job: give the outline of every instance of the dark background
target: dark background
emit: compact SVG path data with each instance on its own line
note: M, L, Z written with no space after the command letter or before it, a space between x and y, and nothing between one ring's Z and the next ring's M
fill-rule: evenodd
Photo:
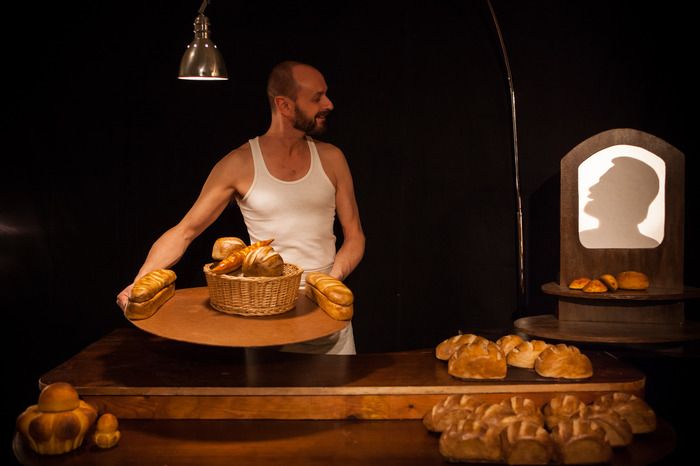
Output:
M525 224L527 293L518 293L516 208L511 123L507 80L497 36L486 1L390 2L252 2L215 0L207 9L214 38L226 61L231 79L212 83L176 80L178 63L191 37L199 0L33 5L20 18L6 18L4 127L6 131L0 192L0 265L9 394L3 409L3 430L8 446L17 414L36 399L38 377L116 327L129 325L114 303L116 294L133 279L154 240L186 214L213 164L229 151L268 129L269 117L264 85L271 66L289 58L313 64L324 73L335 108L323 138L343 149L352 171L367 244L364 260L347 281L356 296L355 337L359 353L430 347L459 331L506 328L519 316L553 313L557 302L539 292L542 284L557 279L559 259L559 161L575 144L611 128L635 128L663 138L686 156L685 278L688 285L700 286L697 237L697 140L690 124L697 93L691 68L697 42L689 8L674 2L493 0L509 53L517 101L521 183ZM675 374L697 364L684 349L673 349L658 356L633 358L649 376L649 398L664 417L680 422L681 400L668 393L689 394L691 389ZM248 236L235 204L192 245L176 267L179 288L205 285L201 269L217 236ZM691 317L697 305L686 305Z

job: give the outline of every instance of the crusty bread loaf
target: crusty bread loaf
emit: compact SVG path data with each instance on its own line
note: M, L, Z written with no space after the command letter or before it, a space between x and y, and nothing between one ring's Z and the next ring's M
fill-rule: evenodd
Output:
M496 341L496 343L501 349L504 355L507 356L510 351L516 346L525 341L519 335L511 334L503 336Z
M441 402L434 405L432 409L425 414L423 418L423 424L429 431L436 432L443 432L450 425L462 419L466 419L473 415L474 410L484 402L472 396L464 394L465 395L450 395Z
M537 373L544 377L548 377L572 379L579 379L588 378L593 375L593 368L590 359L576 347L572 345L560 344L551 345L540 353L535 361L534 368Z
M332 318L338 320L350 320L353 315L353 307L354 297L352 291L341 281L329 275L318 272L310 272L306 278L306 285L305 294Z
M603 293L609 291L605 284L598 279L593 279L586 284L582 289L583 292L590 293Z
M176 281L176 275L174 271L167 269L156 269L144 275L135 282L130 294L129 301L135 303L141 303L152 299L156 294Z
M601 281L607 287L609 291L616 291L618 288L618 284L616 278L611 274L604 274L599 277L600 282Z
M154 315L164 303L168 301L175 293L175 285L174 283L159 291L155 296L144 302L135 302L129 301L124 312L126 317L130 320L139 320L146 319Z
M442 360L447 360L456 352L459 347L473 342L477 340L487 340L475 334L460 334L446 339L436 346L436 358Z
M455 377L466 379L500 379L505 378L507 370L506 360L500 348L493 342L483 339L477 339L471 343L460 346L457 350L450 358L448 362L448 373Z
M588 405L575 416L573 416L592 421L598 424L605 432L608 443L613 447L622 446L626 446L632 443L633 439L633 435L632 428L629 423L611 408L604 408L600 406Z
M552 457L554 448L552 439L549 433L541 424L534 423L524 420L518 420L503 430L501 435L504 460L508 464L521 465L544 464L548 464Z
M248 253L245 258L242 265L242 271L244 276L255 277L277 277L283 275L284 262L279 253L274 250L272 246L267 245L253 250Z
M645 273L634 271L625 271L617 274L616 277L619 289L628 290L646 290L649 286L649 279Z
M460 420L459 422L448 427L440 436L439 447L440 454L451 462L466 462L499 461L503 458L500 434L500 430L477 420Z
M615 392L602 395L594 400L593 406L599 409L612 409L630 424L633 433L636 434L652 432L656 429L656 415L652 408L642 399L632 394L621 392Z
M612 448L605 439L605 432L599 425L591 421L577 418L562 421L553 428L551 434L555 449L555 458L564 464L582 464L605 463L610 461L612 457Z
M561 421L568 420L576 415L585 408L586 404L575 395L571 394L562 394L553 397L551 400L544 405L542 410L547 428L551 429Z
M579 277L574 279L569 283L568 287L571 289L577 290L581 290L585 286L591 281L591 279L587 277Z
M507 360L507 364L512 366L530 369L534 368L534 364L536 359L541 352L551 345L541 340L532 340L530 341L525 341L516 346L508 353Z
M236 237L223 237L217 239L213 245L212 254L212 258L217 261L223 260L224 259L236 250L244 248L248 245L241 239Z

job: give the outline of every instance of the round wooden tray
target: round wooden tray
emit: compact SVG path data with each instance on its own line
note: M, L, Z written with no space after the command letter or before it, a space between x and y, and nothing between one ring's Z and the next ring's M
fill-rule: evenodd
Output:
M300 291L294 308L284 313L270 316L250 317L228 314L213 309L209 303L209 292L207 287L181 289L149 319L130 321L137 327L145 331L164 338L185 342L215 346L240 347L258 347L282 345L306 341L332 334L346 327L349 322L334 320Z

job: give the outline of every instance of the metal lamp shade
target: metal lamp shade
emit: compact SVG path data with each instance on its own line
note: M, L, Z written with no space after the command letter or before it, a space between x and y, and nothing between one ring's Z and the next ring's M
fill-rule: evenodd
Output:
M209 22L207 17L200 13L196 18L194 24L194 31L195 35L194 39L188 46L181 60L178 77L179 79L200 80L227 80L228 78L226 67L222 56L216 46L209 38Z

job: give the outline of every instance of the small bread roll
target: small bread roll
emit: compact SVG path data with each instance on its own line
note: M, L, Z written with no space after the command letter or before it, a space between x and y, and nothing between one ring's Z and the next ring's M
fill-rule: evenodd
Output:
M594 401L593 406L600 409L611 409L616 412L629 423L634 434L647 433L656 430L656 417L655 413L647 403L642 399L632 394L621 392L603 394Z
M606 439L610 445L614 447L621 446L626 446L632 443L633 439L633 433L631 425L628 422L612 409L593 405L588 405L574 417L578 417L596 422L606 432Z
M354 296L351 290L341 281L329 275L318 272L310 272L306 278L306 283L305 294L333 319L338 320L350 320L353 315L353 308Z
M502 420L507 424L509 424L517 420L520 420L544 426L544 417L539 409L532 399L519 396L513 396L504 400L499 403L509 409L512 414Z
M649 279L644 273L635 271L626 271L619 273L616 277L618 284L619 289L628 290L646 290L649 286Z
M459 347L473 342L477 340L487 340L482 337L472 334L460 334L449 338L437 345L436 350L436 358L442 360L447 360L456 352Z
M579 379L588 378L593 375L593 368L590 359L575 346L563 344L551 345L546 349L541 352L535 361L534 368L537 373L544 377L548 377L572 379Z
M593 279L586 284L582 289L583 292L590 293L601 293L609 291L604 283L597 279Z
M502 337L497 340L496 343L501 349L504 355L507 356L510 351L515 347L524 341L519 335L511 334Z
M550 430L560 422L571 419L587 406L576 395L570 394L562 394L554 397L547 403L543 407L543 414L545 418L545 424Z
M461 420L449 427L441 434L439 442L439 453L451 462L463 462L500 461L503 456L499 429L477 420Z
M550 346L549 344L541 340L532 340L530 341L525 341L516 346L508 353L507 360L507 364L516 367L531 369L534 368L534 364L536 359L543 350Z
M437 403L423 418L423 423L427 430L434 432L443 432L448 427L462 419L466 419L473 416L474 410L484 403L471 395L464 395L450 395L441 402Z
M135 302L129 301L124 312L126 317L130 320L139 320L149 318L155 314L165 302L166 302L175 294L175 284L173 283L166 288L162 289L152 298L144 302Z
M457 350L450 358L448 362L448 373L455 377L466 379L500 379L505 378L507 370L506 359L501 350L496 344L485 339L477 339L471 343L461 346Z
M219 261L224 259L236 250L244 248L248 245L241 239L236 237L223 237L217 239L214 244L212 251L212 257L215 261Z
M605 432L599 425L591 421L577 418L560 422L552 430L551 434L555 449L555 458L564 464L580 464L607 463L612 459L612 448L605 439Z
M552 458L554 448L552 439L549 433L542 425L523 420L518 420L503 430L501 435L504 459L507 464L519 465L548 464Z
M611 274L602 274L598 279L607 287L609 291L616 291L618 288L618 283L615 277Z
M118 420L112 413L105 413L97 420L95 432L92 434L93 442L100 448L106 449L114 447L119 441L121 437L121 433L118 429Z
M242 265L242 271L244 276L253 277L278 277L283 274L284 262L281 256L271 246L267 245L253 250L248 253L245 258Z
M576 278L569 283L568 287L571 289L579 290L581 289L589 283L591 279L586 277L578 277L580 278Z

